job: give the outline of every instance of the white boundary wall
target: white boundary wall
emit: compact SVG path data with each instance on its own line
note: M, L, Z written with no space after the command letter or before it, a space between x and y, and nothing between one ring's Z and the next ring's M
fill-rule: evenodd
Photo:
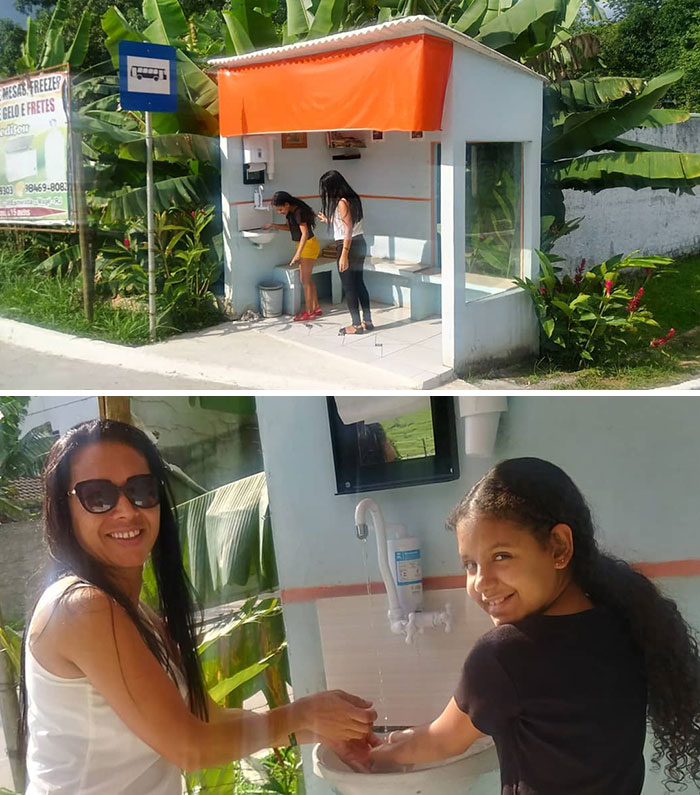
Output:
M593 194L582 191L565 191L567 219L585 216L578 230L557 241L554 251L568 261L568 269L573 269L583 256L590 267L618 253L628 254L639 249L644 254L655 254L672 256L700 251L700 188L696 188L693 195L677 195L665 190L615 188ZM626 133L623 137L687 152L700 152L700 114L693 114L687 122L656 128L640 128Z

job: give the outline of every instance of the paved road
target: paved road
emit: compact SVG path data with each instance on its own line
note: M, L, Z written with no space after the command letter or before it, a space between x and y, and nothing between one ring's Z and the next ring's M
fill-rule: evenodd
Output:
M156 374L151 374L97 363L88 365L81 361L43 354L5 343L0 343L0 390L6 392L36 389L47 390L54 389L59 390L74 389L78 383L81 388L92 391L101 390L184 390L194 392L206 390L228 390L247 389L245 386ZM86 367L90 371L89 386L86 382Z

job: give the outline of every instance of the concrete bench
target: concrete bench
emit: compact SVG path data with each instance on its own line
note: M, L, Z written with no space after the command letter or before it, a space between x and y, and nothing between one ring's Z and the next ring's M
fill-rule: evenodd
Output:
M283 313L289 315L295 315L300 312L303 296L303 289L301 284L299 268L288 264L284 264L274 267L274 278L284 284L284 296ZM339 304L342 300L342 287L335 259L320 258L314 265L313 274L329 272L331 281L331 298L333 304Z

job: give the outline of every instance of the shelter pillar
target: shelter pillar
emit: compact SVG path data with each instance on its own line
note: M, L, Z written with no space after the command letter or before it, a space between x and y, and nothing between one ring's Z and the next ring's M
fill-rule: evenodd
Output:
M448 86L448 99L445 115L446 120L441 147L441 247L442 279L441 292L442 314L442 364L455 368L464 357L463 353L468 343L465 334L465 152L466 143L461 133L453 129L451 107L451 86Z

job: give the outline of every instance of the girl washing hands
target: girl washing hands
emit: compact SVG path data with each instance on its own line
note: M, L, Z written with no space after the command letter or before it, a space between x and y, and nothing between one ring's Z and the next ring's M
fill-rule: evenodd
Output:
M663 760L666 784L700 783L700 660L697 642L674 602L662 595L651 581L624 562L599 551L589 508L577 487L560 468L537 458L522 458L504 461L483 477L452 512L447 525L455 530L469 597L488 613L495 627L480 638L468 655L454 695L440 716L428 724L394 734L379 746L374 736L342 746L344 759L356 768L378 772L439 761L465 752L478 737L492 735L499 755L502 795L640 795L646 770L643 752L647 722L654 736L655 760Z
M307 321L322 314L312 276L313 266L320 252L320 245L313 231L317 219L313 210L306 202L284 191L278 191L273 195L272 204L276 210L286 218L286 224L266 224L260 228L266 229L273 228L291 232L292 241L297 244L295 252L290 262L290 267L298 264L305 300L305 309L294 316L293 321Z

